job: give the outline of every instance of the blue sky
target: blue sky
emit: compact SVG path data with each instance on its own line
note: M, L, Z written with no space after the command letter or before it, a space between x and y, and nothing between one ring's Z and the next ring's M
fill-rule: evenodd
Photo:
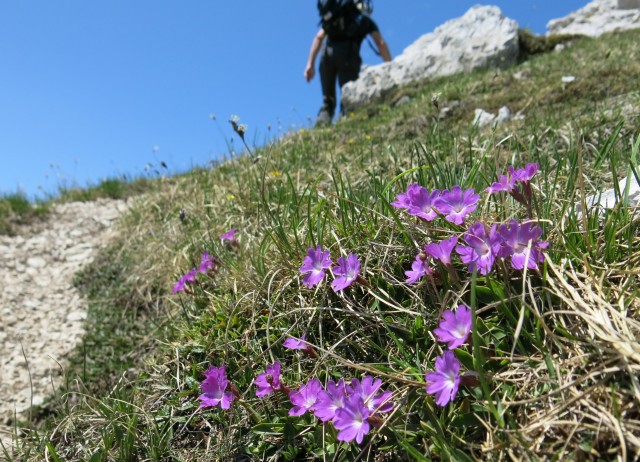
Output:
M315 0L191 0L187 2L164 0L117 0L97 1L75 0L0 0L0 194L22 191L33 197L57 191L58 186L95 184L105 177L142 175L165 162L173 174L218 158L233 149L242 150L227 121L235 113L248 127L247 138L258 145L267 138L308 126L319 108L321 96L318 78L307 84L302 75L312 39L319 25ZM422 35L432 31L447 20L458 17L480 1L374 0L374 17L394 56ZM506 15L537 33L544 33L546 23L588 4L587 0L506 0L487 3L499 6ZM375 64L380 61L364 44L362 48L364 63Z

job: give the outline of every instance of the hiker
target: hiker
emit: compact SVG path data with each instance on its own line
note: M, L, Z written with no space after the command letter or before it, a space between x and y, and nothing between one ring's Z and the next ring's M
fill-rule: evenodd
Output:
M333 119L336 105L336 78L341 89L345 83L356 80L358 77L362 61L360 54L360 48L363 41L368 35L374 40L378 53L386 63L392 59L389 49L380 32L377 25L368 15L371 10L369 1L342 0L326 1L319 0L318 6L321 17L321 27L313 40L304 74L307 81L311 81L315 75L315 60L324 43L319 69L323 99L323 103L318 114L316 126L330 124ZM340 113L343 114L343 107L341 103Z

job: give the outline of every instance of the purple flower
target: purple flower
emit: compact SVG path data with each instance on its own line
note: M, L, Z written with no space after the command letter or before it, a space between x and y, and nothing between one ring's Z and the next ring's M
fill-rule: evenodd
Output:
M512 166L509 166L507 175L499 175L499 181L486 189L487 192L492 193L500 191L508 192L517 201L527 205L531 216L532 191L530 182L533 177L538 171L540 167L538 163L531 163L522 168L516 169ZM521 189L515 186L521 184Z
M305 340L307 334L303 334L299 340L296 339L292 337L287 338L283 344L284 347L290 349L296 350L297 349L305 349L309 346Z
M499 181L486 188L487 193L501 192L502 191L510 193L515 189L516 183L528 184L538 171L540 167L538 163L533 164L531 163L522 168L515 169L513 166L508 166L508 175L499 175Z
M472 327L471 311L464 305L459 305L455 312L447 309L443 314L443 318L438 327L433 330L440 342L448 342L448 347L451 351L466 342Z
M290 400L294 406L289 411L289 415L294 416L298 416L303 414L309 410L313 411L317 402L319 395L323 390L321 382L316 377L307 383L301 386L298 391L294 390L289 393Z
M490 194L497 192L502 192L500 191L511 193L514 189L516 180L513 175L499 175L499 181L494 183L489 187L486 188L486 191Z
M509 225L502 225L498 228L498 232L502 239L502 247L499 255L504 258L511 257L511 263L514 269L522 270L526 264L529 269L538 269L538 263L544 262L544 255L541 250L545 248L550 244L545 241L538 241L542 234L542 229L530 222L521 224L515 220L510 220Z
M370 430L370 425L367 419L370 414L369 408L365 405L361 395L355 394L345 398L343 407L336 410L333 422L336 429L339 430L337 437L339 441L349 442L355 440L358 444L362 443L364 437Z
M435 202L435 206L439 212L445 215L446 220L457 225L464 223L465 217L476 209L480 196L475 193L473 189L468 189L463 192L460 186L455 185L451 190L445 190Z
M306 335L307 334L303 334L299 340L292 337L287 338L283 344L284 348L295 350L301 350L305 353L314 358L318 357L317 353L312 345L311 345L305 341Z
M237 228L233 228L228 231L227 232L220 235L219 236L220 239L224 241L225 240L232 242L236 242L235 235L237 231Z
M337 384L332 380L327 382L326 389L319 392L317 400L314 409L315 416L324 422L331 420L335 417L336 411L344 406L344 402L346 391L344 380L341 378Z
M296 339L292 337L287 338L284 342L283 344L285 348L287 348L291 350L303 350L307 348L307 344L308 343L303 340L307 337L307 334L302 334L302 335L299 340Z
M317 246L315 250L310 247L307 251L308 255L303 259L303 264L300 268L300 272L305 275L303 278L303 284L307 286L310 289L322 281L325 275L325 269L330 269L332 262L328 255L330 255L329 251L323 251L321 247Z
M185 290L185 283L184 276L181 276L178 281L175 282L173 287L172 289L172 293L175 294L177 293Z
M406 284L412 284L416 282L421 278L426 275L432 272L428 265L427 259L427 255L422 252L419 252L412 264L412 269L404 272L407 277Z
M434 205L441 194L439 190L434 190L430 193L426 188L418 185L411 185L408 189L407 193L408 201L409 201L408 214L421 218L427 221L433 221L438 215Z
M199 266L198 271L205 274L209 271L213 269L218 262L216 258L212 256L206 251L201 255L201 263Z
M409 191L413 189L422 187L417 184L410 184L407 189L407 193L401 193L396 196L396 201L392 202L391 201L391 205L396 208L405 209L410 208L411 204Z
M448 403L454 399L457 393L460 382L459 369L460 371L460 364L453 352L449 350L435 360L435 372L426 373L426 380L428 384L425 391L430 394L435 394L436 398L436 404L443 407Z
M350 386L347 387L347 393L350 395L358 395L362 398L365 405L369 410L371 416L377 412L389 412L393 409L394 405L391 401L392 395L391 391L377 392L382 384L382 379L375 379L370 376L364 376L360 382L358 379L352 379Z
M211 366L205 373L205 378L201 384L201 388L204 393L199 396L200 403L200 407L214 407L219 404L222 409L229 409L235 397L233 393L225 391L228 385L228 381L224 364L219 367Z
M529 183L535 174L539 171L540 165L537 163L534 164L530 163L525 166L525 168L520 168L514 171L514 168L511 166L509 170L515 180L524 183Z
M469 272L475 269L479 269L480 274L485 275L490 272L501 246L501 237L497 234L495 224L488 233L484 223L476 222L469 228L468 232L464 234L464 239L468 246L458 245L455 250L461 257L462 262L468 265Z
M346 259L343 257L338 258L337 265L333 268L333 272L336 277L332 283L332 289L336 292L340 291L351 285L358 277L360 269L360 263L357 254L349 254Z
M256 392L256 396L263 397L277 390L281 389L280 377L281 373L281 364L277 361L272 365L267 365L264 373L258 374L253 383L259 388Z
M424 251L430 256L435 259L440 260L443 265L452 265L451 256L451 252L455 247L458 241L458 237L454 236L449 239L444 240L439 243L432 243L424 246Z
M174 285L172 291L173 294L185 290L187 284L192 284L196 282L196 275L197 273L196 268L192 268L192 269L182 276L179 279Z

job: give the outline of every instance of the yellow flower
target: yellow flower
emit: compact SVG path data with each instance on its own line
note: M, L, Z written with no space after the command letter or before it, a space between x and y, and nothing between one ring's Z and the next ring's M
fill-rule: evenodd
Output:
M274 171L272 171L271 174L273 177L280 177L282 174L282 172L277 170Z
M227 199L231 200L235 199L235 196L231 194L227 194L226 197Z

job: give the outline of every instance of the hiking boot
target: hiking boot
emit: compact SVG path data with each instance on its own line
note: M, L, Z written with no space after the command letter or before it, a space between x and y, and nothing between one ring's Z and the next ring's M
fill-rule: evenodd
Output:
M316 120L315 127L321 127L330 125L332 121L332 117L330 113L326 110L322 109L319 113Z

